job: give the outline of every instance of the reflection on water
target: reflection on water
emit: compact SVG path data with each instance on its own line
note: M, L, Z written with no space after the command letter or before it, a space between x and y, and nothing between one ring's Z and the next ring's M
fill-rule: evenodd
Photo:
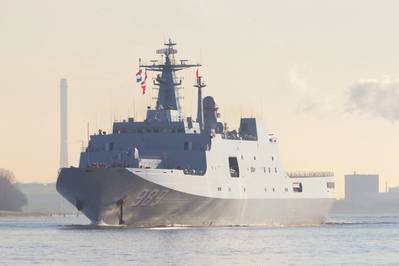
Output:
M131 228L123 226L98 226L90 225L88 220L82 216L51 217L0 217L0 264L11 265L43 264L60 265L81 264L104 265L136 264L143 265L395 265L399 264L399 216L359 216L355 217L339 216L330 217L325 225L310 227L245 227L189 228L173 227L151 228Z

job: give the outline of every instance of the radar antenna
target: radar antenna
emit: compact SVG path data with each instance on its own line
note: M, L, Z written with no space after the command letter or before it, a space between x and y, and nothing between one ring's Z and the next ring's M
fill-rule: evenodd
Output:
M161 72L161 74L157 75L156 82L154 82L154 86L159 86L158 90L158 94L156 104L156 110L176 110L181 113L179 98L177 94L177 88L181 83L181 79L176 78L175 72L189 68L196 67L200 67L200 64L192 64L188 63L188 60L181 60L177 64L174 57L177 53L177 49L175 49L176 44L170 38L168 42L164 43L165 47L157 50L156 51L157 54L161 55L162 59L161 61L155 60L151 60L149 64L143 64L141 60L139 62L139 67L144 68L149 71L157 72Z

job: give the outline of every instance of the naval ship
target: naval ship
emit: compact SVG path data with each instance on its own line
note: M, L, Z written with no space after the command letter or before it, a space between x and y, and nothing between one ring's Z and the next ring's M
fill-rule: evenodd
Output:
M146 64L140 61L139 68L144 71L154 72L153 85L158 92L154 106L148 107L144 121L137 121L133 118L113 123L112 132L108 133L100 130L91 136L87 146L80 156L79 167L60 168L56 187L59 193L64 197L95 224L122 225L137 227L189 226L260 226L313 225L323 223L334 201L335 195L335 180L332 172L286 172L279 157L276 137L268 132L256 118L240 118L239 129L229 130L225 123L221 123L218 107L214 98L210 96L202 97L205 84L202 77L197 75L199 64L191 64L186 60L176 60L176 44L169 40L162 49L156 50L162 60L153 60ZM198 95L197 117L183 117L179 93L183 81L175 74L189 68L197 68L195 85ZM145 83L140 79L144 94Z

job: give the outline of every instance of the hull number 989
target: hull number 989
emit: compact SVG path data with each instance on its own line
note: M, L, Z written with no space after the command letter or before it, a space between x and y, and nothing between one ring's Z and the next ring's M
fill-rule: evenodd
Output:
M142 207L149 206L156 206L166 195L169 191L170 190L164 190L152 189L154 190L147 189L143 189L137 196L135 200L132 205L133 206L144 206Z

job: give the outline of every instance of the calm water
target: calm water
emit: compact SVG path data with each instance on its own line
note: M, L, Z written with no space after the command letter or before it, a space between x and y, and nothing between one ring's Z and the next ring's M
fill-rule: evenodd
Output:
M84 264L99 265L255 265L399 265L399 216L365 217L356 217L336 216L329 219L327 224L317 227L242 228L192 228L184 229L178 228L160 229L96 228L87 226L88 222L84 217L67 217L0 217L0 265L29 265L33 264L54 265L80 265Z

